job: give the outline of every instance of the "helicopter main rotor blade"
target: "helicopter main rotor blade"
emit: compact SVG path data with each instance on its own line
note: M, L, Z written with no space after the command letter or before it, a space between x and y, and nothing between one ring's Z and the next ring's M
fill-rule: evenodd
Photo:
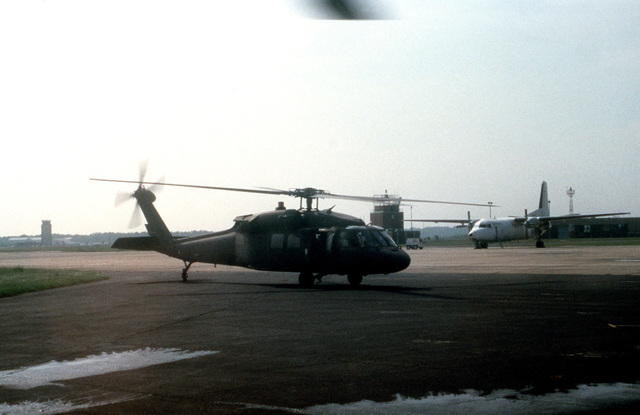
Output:
M90 178L90 180L98 181L124 183L132 183L140 185L151 185L180 187L241 192L259 194L284 195L303 198L308 200L321 198L330 199L337 199L368 202L394 202L431 203L485 207L489 204L481 204L457 202L415 199L409 199L387 196L360 196L333 194L320 189L310 188L287 190L282 190L266 188L251 189L213 186L182 184L172 183L122 180ZM497 205L490 206L497 207Z
M406 202L417 203L423 203L446 204L457 205L476 206L485 207L490 206L487 204L481 204L458 202L444 201L400 198L396 197L382 196L370 196L372 197L362 196L342 195L336 194L327 193L323 194L318 194L312 197L317 198L338 199L371 202L398 202L402 203ZM490 205L494 207L497 205Z
M380 10L381 6L377 5L376 2L359 0L307 0L308 6L329 15L324 18L333 19L360 20L370 20L387 19L384 9ZM372 11L373 6L377 7Z
M183 184L159 182L140 181L142 182L127 180L104 179L94 178L90 178L90 180L107 182L126 183L140 184L144 185L167 186L179 187L194 188L216 190L230 191L252 193L262 194L285 195L295 196L294 192L290 191L277 190L255 189L225 187Z

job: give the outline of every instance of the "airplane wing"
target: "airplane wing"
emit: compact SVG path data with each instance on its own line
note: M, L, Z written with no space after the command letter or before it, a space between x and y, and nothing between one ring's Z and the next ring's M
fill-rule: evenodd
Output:
M579 214L560 216L546 216L537 217L535 218L541 221L550 221L548 222L584 218L591 218L609 216L613 216L626 215L631 214L628 212L621 212L617 213L611 213L593 214L579 215Z
M463 225L470 224L468 223L473 222L477 220L465 219L404 219L405 222L421 222L442 223L457 223Z

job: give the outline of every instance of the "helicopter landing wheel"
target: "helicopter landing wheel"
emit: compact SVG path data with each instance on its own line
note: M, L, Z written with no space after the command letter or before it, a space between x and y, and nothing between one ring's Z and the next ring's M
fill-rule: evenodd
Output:
M191 262L187 263L188 262L184 261L185 265L185 267L182 272L182 279L186 284L188 277L188 271L190 267L192 264Z
M309 288L313 286L315 281L315 278L312 272L301 272L299 276L299 284L300 286L305 288Z
M347 277L349 283L352 287L356 287L360 285L363 279L363 276L358 274L349 274Z

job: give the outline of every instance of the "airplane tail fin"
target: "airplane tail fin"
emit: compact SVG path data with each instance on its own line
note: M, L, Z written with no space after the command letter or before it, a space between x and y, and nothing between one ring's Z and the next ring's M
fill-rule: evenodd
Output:
M547 184L544 180L541 187L540 198L538 209L529 213L528 215L533 217L536 216L550 216L550 206L548 196Z

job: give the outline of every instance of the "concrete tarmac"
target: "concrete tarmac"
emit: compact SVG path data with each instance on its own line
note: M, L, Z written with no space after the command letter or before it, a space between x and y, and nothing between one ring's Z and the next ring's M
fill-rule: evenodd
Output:
M640 379L640 246L624 247L512 247L483 250L468 248L431 248L409 252L413 262L407 270L393 275L365 277L362 287L353 290L342 276L327 277L312 289L299 288L296 274L261 272L231 267L194 264L187 284L180 281L182 262L154 253L122 252L96 253L0 253L0 266L17 266L100 270L111 278L101 282L0 299L0 413L14 413L167 414L341 413L318 405L395 401L398 395L418 399L441 394L459 394L473 389L481 396L507 389L522 398L575 390L583 385L630 384L632 395ZM576 404L574 413L636 413L640 406L639 395L583 407Z

